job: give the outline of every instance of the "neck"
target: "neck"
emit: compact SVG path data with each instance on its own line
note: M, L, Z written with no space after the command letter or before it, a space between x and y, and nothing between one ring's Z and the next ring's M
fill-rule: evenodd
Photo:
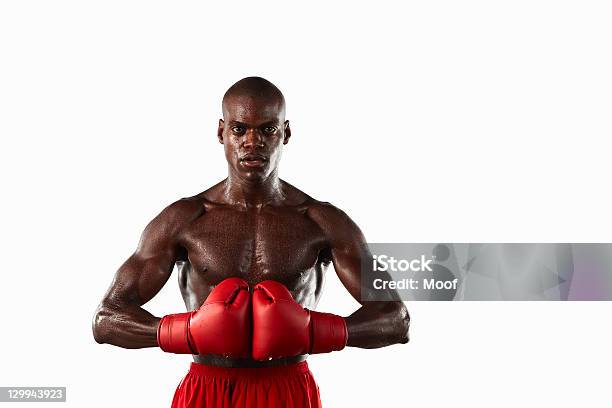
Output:
M275 169L267 178L254 181L243 179L230 172L225 182L223 194L226 201L231 204L235 204L247 207L261 207L267 204L280 200L284 196L281 186L281 182Z

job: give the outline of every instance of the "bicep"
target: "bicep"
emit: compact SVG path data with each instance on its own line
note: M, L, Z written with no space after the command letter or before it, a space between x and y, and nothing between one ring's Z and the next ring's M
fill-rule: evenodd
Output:
M361 303L361 263L363 258L369 253L365 239L358 226L349 218L347 214L332 205L328 203L318 203L310 208L309 215L314 220L324 233L334 268L341 282L355 300Z
M380 300L395 301L400 299L397 291L391 290L385 290L384 293L369 286L362 284L369 281L367 276L363 274L367 274L372 263L373 257L363 234L359 227L342 211L338 210L338 214L335 220L336 224L335 227L329 229L330 233L329 238L332 256L332 261L337 274L342 283L353 297L360 303L364 304L366 299L371 300L375 299Z
M136 250L121 266L116 273L112 283L104 299L107 303L116 304L143 305L159 292L170 276L175 263L178 257L179 250L175 242L176 228L173 224L173 219L168 216L168 208L146 226Z
M356 300L361 303L361 278L362 262L368 254L367 245L358 237L350 237L352 238L339 239L332 241L331 248L332 262L337 275L343 285Z
M174 259L167 255L158 255L145 257L136 252L130 256L118 270L108 291L104 300L109 303L118 305L127 304L136 305L140 306L146 303L158 293L170 277L174 264Z

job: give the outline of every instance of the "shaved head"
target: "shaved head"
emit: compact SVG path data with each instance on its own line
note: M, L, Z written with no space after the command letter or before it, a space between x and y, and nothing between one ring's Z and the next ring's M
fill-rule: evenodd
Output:
M225 154L229 167L230 176L251 182L262 182L272 177L277 177L278 165L284 145L288 143L291 133L289 121L285 119L285 100L283 95L277 87L269 81L260 77L248 77L240 80L231 86L226 92L222 100L223 119L219 120L217 135L219 142L224 145Z
M275 106L278 111L284 118L285 108L285 100L281 91L271 82L261 77L246 77L233 84L225 93L222 102L223 117L226 118L228 113L229 105L250 103L246 101L254 101Z

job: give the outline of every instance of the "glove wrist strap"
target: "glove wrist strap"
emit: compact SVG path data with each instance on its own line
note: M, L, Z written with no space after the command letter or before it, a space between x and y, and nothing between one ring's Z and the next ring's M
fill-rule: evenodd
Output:
M189 325L191 314L190 312L186 313L172 314L163 317L160 321L157 332L157 341L159 346L163 351L178 354L197 354L191 345L189 339Z
M311 354L324 353L341 350L346 346L348 338L348 333L346 323L343 317L329 313L325 313L310 311L312 335L311 350Z

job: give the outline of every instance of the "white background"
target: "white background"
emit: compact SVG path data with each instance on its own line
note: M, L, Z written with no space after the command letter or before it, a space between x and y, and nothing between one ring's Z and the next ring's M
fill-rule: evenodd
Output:
M68 386L68 406L169 406L174 389L187 369L188 357L162 353L159 349L127 350L95 344L90 329L91 317L117 268L134 249L143 228L162 208L178 198L196 194L224 177L226 169L222 149L215 137L222 93L243 76L262 75L284 91L293 132L281 164L281 177L319 199L329 201L345 210L361 227L371 242L611 242L612 223L609 191L612 96L612 7L606 1L437 1L352 3L223 2L223 7L205 2L113 1L7 1L0 3L0 170L2 174L0 318L0 386ZM408 303L413 320L410 344L375 350L350 349L309 359L326 406L498 407L535 406L608 406L612 335L609 303L428 303ZM346 315L357 307L331 271L319 309ZM175 276L146 308L157 315L184 310Z

